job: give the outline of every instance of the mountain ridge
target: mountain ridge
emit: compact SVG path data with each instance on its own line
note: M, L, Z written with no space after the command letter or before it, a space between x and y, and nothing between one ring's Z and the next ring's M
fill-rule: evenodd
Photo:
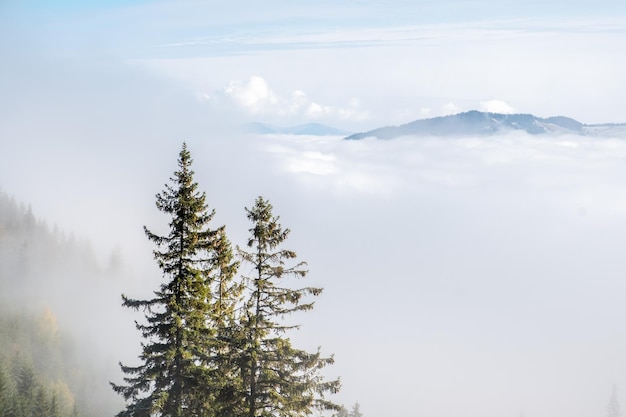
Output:
M404 136L487 136L510 131L523 131L532 135L544 135L574 134L584 136L613 136L626 137L626 123L585 124L565 116L554 116L546 118L541 118L531 114L510 114L483 112L475 110L444 116L417 120L397 126L388 126L347 136L345 140L358 140L369 137L386 140Z

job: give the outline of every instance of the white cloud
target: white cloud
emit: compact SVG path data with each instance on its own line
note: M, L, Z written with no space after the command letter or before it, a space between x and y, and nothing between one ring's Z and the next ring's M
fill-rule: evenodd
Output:
M2 186L46 208L56 222L94 233L97 239L145 244L140 225L160 224L151 200L171 171L181 138L187 138L197 163L198 178L236 242L247 236L242 207L260 193L269 197L293 233L293 247L311 263L311 276L328 288L302 334L337 354L336 371L344 377L346 405L366 397L368 415L500 416L523 409L534 417L591 415L606 403L611 382L626 386L626 345L619 318L625 316L624 242L626 219L626 141L575 138L557 141L525 137L468 140L306 141L299 137L283 142L283 155L262 148L271 138L240 138L218 134L207 116L168 90L137 83L136 74L118 81L99 67L90 72L91 83L75 82L97 59L73 72L51 71L47 61L0 67L9 88L1 99L8 111L0 124L1 137L9 152L0 153ZM308 40L302 32L277 30L285 39L263 36L278 12L264 6L265 22L255 29L237 14L252 12L230 5L235 24L214 25L232 30L197 47L133 49L138 43L117 34L119 56L155 56L141 65L177 80L191 92L209 92L206 98L250 115L287 120L371 120L369 113L386 123L400 105L410 121L422 107L426 117L472 109L484 97L503 97L536 114L566 114L588 122L621 121L625 71L623 18L614 28L600 26L592 33L577 21L529 19L512 28L507 22L439 27L416 25L414 31L385 33L368 27L329 35L326 23ZM164 31L161 23L194 31L200 30L167 12L143 47L163 38L187 39L182 32ZM85 32L82 20L80 26L40 41L52 49ZM372 352L384 352L392 343L398 353L372 362ZM143 32L134 23L147 19L124 19L128 35ZM193 19L223 21L211 14L195 13ZM391 391L380 384L392 378L398 382ZM85 207L89 216L77 216L76 206ZM164 106L154 106L154 96L163 97ZM238 30L252 35L239 41Z
M420 118L427 118L431 117L432 111L432 109L428 107L423 107L419 109L419 113Z
M290 114L299 114L309 101L309 100L305 93L300 90L296 90L291 94L291 98L290 105L288 109Z
M254 114L260 112L269 107L276 105L278 101L276 94L272 91L267 82L262 77L256 76L252 76L245 82L237 81L233 81L222 90L226 95L230 97L242 107Z
M320 27L296 25L284 30L268 30L268 25L248 27L241 31L233 31L232 27L209 36L204 44L193 47L155 48L163 56L143 60L142 65L180 80L195 91L212 92L234 80L246 80L250 74L265 75L275 92L288 103L294 90L306 92L308 100L324 107L351 109L347 101L350 97L360 97L362 104L357 108L369 110L367 128L413 120L421 107L433 108L431 116L439 116L442 103L450 101L466 110L477 108L481 100L493 98L505 99L524 111L545 116L563 114L587 123L622 122L624 117L620 104L626 90L622 75L626 70L626 60L619 50L626 38L622 17L567 19L554 19L544 16L540 19L489 20L449 24L419 24L386 26L383 22L374 28L365 21L362 26L338 28L330 31L326 24ZM299 106L296 113L304 119L308 104ZM395 118L399 109L406 109L409 117ZM288 106L281 111L285 115L294 113ZM489 100L484 104L489 107L496 105ZM320 113L310 112L309 118ZM182 34L175 39L186 39Z
M517 112L515 108L511 106L502 100L492 99L493 100L482 101L479 106L480 110L485 112L507 114L512 114Z
M442 108L442 115L448 115L460 113L463 110L453 102L449 102L445 104L444 104Z
M327 106L323 106L317 103L313 102L309 104L306 114L312 118L318 118L331 112L331 107Z
M391 394L395 415L407 417L416 406L422 414L449 416L465 414L496 417L523 405L537 417L553 416L555 408L575 417L594 414L592 408L606 400L602 385L626 384L625 341L614 318L623 316L624 281L619 274L626 266L621 250L626 220L626 167L623 163L626 141L565 137L556 141L527 135L468 139L420 139L347 141L331 138L221 136L195 121L199 114L168 102L152 116L161 132L155 136L152 123L140 123L138 134L129 136L127 126L120 126L121 114L96 135L98 146L48 148L30 138L46 137L17 123L1 125L3 136L25 138L11 143L11 153L0 154L0 172L10 188L34 196L66 213L66 224L82 224L94 233L93 216L103 218L111 225L121 222L109 213L126 213L123 226L108 227L118 240L144 243L139 224L159 225L162 219L153 211L152 198L172 170L181 137L189 137L199 183L209 194L220 224L226 224L233 242L245 242L247 226L243 210L259 193L270 199L285 225L294 229L289 242L311 264L311 277L327 288L313 315L303 318L305 331L295 335L336 354L337 362L331 371L342 376L346 388L337 401L349 404L360 398L372 398L367 406L375 416L389 412L389 401L377 401L381 380L392 377L400 381ZM297 89L281 104L281 96L261 79L227 85L232 96L221 95L244 108L279 109L305 113L313 101ZM368 373L358 372L372 351L384 351L390 343L401 347L398 355L371 362ZM90 216L80 219L72 208L87 198ZM83 140L83 130L60 136L66 145ZM67 185L61 200L46 191L52 183ZM81 161L81 187L72 186L76 169L68 160ZM129 180L119 182L108 169L112 163ZM372 326L379 329L375 338L362 338ZM345 277L359 277L359 297L354 297L355 281ZM417 389L421 394L418 403L407 401ZM94 112L88 120L96 125L102 113ZM395 370L417 376L407 382ZM132 146L133 152L118 152L121 145ZM60 118L62 110L52 107L52 114ZM141 258L151 261L147 247ZM195 127L179 134L180 127ZM407 365L406 356L417 359ZM447 108L459 110L453 102Z
M347 120L352 120L361 122L366 120L369 118L370 112L366 110L360 108L360 104L359 100L355 99L351 99L347 108L341 108L337 109L337 113L340 119Z
M221 105L225 101L234 106L248 115L258 117L263 117L282 124L291 124L309 121L335 122L348 121L362 121L368 118L369 112L361 108L360 100L356 98L350 98L346 106L340 106L324 104L312 100L304 91L299 89L283 95L276 92L262 76L254 75L245 81L237 80L230 81L227 86L220 89L211 94L201 94L202 99L212 102L217 105Z

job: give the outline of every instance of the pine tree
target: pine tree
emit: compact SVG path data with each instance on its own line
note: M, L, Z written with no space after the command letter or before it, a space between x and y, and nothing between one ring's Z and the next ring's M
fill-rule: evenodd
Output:
M50 402L50 417L60 417L61 413L59 407L59 403L58 396L56 392L53 392L52 395Z
M614 384L613 387L612 392L607 409L607 417L620 417L621 413L620 411L620 407L617 394L617 388Z
M217 339L218 343L216 351L219 356L215 363L220 365L213 368L217 371L212 379L219 382L219 396L216 402L216 417L230 417L241 411L241 393L243 389L243 383L240 372L238 358L242 348L240 327L236 314L242 302L242 296L244 288L243 282L234 280L238 270L239 262L233 263L234 256L231 245L223 232L219 236L216 252L218 256L215 263L219 266L220 273L218 276L214 310L216 314Z
M360 410L360 405L357 401L353 406L349 414L350 417L363 417L363 415L361 411Z
M223 384L222 379L213 379L223 366L219 354L223 344L218 341L218 319L227 322L225 313L232 294L219 294L216 302L215 287L223 286L225 292L233 289L231 283L237 267L229 252L229 243L225 238L224 227L212 231L208 226L214 215L214 210L208 211L205 193L200 193L193 176L191 155L184 143L178 159L179 168L161 193L156 196L156 207L171 217L169 235L161 236L144 227L147 238L157 245L154 255L165 279L151 299L137 300L123 296L123 305L136 310L143 309L145 313L145 323L137 323L136 327L145 339L140 356L141 364L135 367L120 365L125 375L123 385L111 384L113 389L127 400L127 407L117 416L162 416L172 417L210 415L215 398L219 397L218 385ZM216 311L219 305L224 311Z
M251 275L245 278L249 291L249 297L245 306L245 313L241 320L246 345L241 357L242 375L245 386L245 408L242 414L248 417L278 416L283 417L305 416L312 413L313 409L339 410L339 406L325 399L325 393L336 393L339 389L339 380L325 381L320 374L321 369L334 362L333 357L322 357L319 350L313 354L293 347L289 338L285 338L285 332L299 326L284 324L281 319L292 312L312 310L314 302L305 302L305 296L317 296L322 292L322 288L310 287L292 289L283 284L283 280L290 277L301 278L306 276L306 263L296 261L296 252L281 248L290 232L278 223L279 218L273 216L271 204L259 196L251 210L246 208L247 216L253 225L250 231L251 235L247 244L250 251L239 250L241 258L251 269Z
M31 408L31 414L34 416L51 417L51 405L44 387L42 385L38 386L33 398L33 402Z
M196 415L219 417L232 417L240 410L242 385L237 361L240 345L239 327L235 314L241 303L243 287L242 283L234 279L238 271L239 263L235 261L231 244L226 236L224 226L217 230L214 242L213 256L210 261L212 278L210 279L212 292L212 296L209 321L214 331L213 337L205 340L204 354L202 358L204 386L198 386L197 398L203 399L198 403L198 408L194 411ZM213 394L209 396L205 393L210 392Z
M348 410L345 406L341 405L335 414L332 415L335 417L350 417L350 414Z
M334 417L363 417L363 415L361 411L360 410L360 404L357 402L355 402L350 411L344 406L343 405L339 406L338 410L337 411L334 415Z

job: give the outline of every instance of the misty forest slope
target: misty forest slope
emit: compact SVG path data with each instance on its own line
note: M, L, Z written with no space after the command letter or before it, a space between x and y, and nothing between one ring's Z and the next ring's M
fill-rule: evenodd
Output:
M64 341L57 330L55 317L49 311L38 317L3 312L0 318L0 416L55 416L79 416L75 394L68 384L76 386L81 378L81 370L71 365L72 359L66 355L71 351L63 348Z
M78 240L72 236L68 237L55 227L51 230L47 223L36 219L30 208L18 203L6 194L0 193L0 284L3 299L9 299L15 302L32 302L35 297L47 294L52 287L67 282L72 271L79 270L87 277L97 275L98 266L88 242Z
M65 292L68 297L80 295L72 290L77 279L89 281L102 274L88 244L67 236L55 229L51 230L45 222L37 221L31 210L3 193L0 193L0 416L93 416L101 414L102 404L95 394L99 390L95 387L99 379L89 364L88 356L79 352L80 344L67 334L57 322L54 310L47 306L53 305L55 294Z
M109 387L109 381L119 380L119 373L112 374L110 361L103 360L103 354L118 355L115 345L120 344L122 331L114 317L111 305L97 301L107 296L106 292L116 292L115 304L119 305L119 293L115 287L125 275L123 263L114 251L105 268L99 265L88 241L74 238L36 218L30 207L20 204L5 193L0 192L0 417L90 417L114 415L123 407L123 400ZM313 376L311 384L318 384L321 379L316 372L324 363L332 363L332 359L323 358L317 353L309 354L291 347L289 339L281 341L283 368L292 369L307 368L298 378L296 391L305 385L302 378ZM362 417L358 403L350 410L322 399L319 404L331 404L339 417ZM287 363L285 346L297 354L294 364ZM221 382L221 378L205 381L207 388ZM339 383L336 379L325 384L336 391ZM296 309L311 308L310 304L296 304ZM307 287L303 291L320 291L315 288ZM303 364L299 362L304 356L308 358ZM291 295L296 301L300 296ZM285 385L284 376L280 383Z

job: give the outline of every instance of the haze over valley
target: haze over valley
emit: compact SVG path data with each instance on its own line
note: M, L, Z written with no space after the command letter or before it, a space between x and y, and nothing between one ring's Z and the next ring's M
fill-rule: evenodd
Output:
M312 310L287 316L286 321L302 325L288 336L295 346L334 355L335 363L322 369L325 379L341 378L341 390L328 398L350 409L357 401L363 416L497 417L616 416L614 404L626 402L626 140L622 134L625 60L620 48L626 43L624 5L606 1L594 5L506 1L501 4L366 3L301 5L284 2L266 7L239 0L218 10L198 2L117 1L108 5L3 1L0 5L0 216L0 333L13 335L9 323L21 323L23 337L0 352L2 375L18 375L11 363L36 372L42 394L63 399L63 415L72 415L74 404L82 416L116 415L125 403L108 385L123 380L118 363L137 364L143 338L133 325L144 316L122 307L121 293L134 298L150 297L163 281L142 226L167 235L169 219L155 208L155 196L178 168L177 157L184 141L192 155L196 182L216 213L211 225L222 226L233 246L246 247L250 231L246 212L260 195L269 201L283 226L291 229L287 243L307 265L306 285L325 288ZM39 356L57 357L47 369ZM17 382L9 382L7 392L16 393ZM359 140L344 140L360 131Z

